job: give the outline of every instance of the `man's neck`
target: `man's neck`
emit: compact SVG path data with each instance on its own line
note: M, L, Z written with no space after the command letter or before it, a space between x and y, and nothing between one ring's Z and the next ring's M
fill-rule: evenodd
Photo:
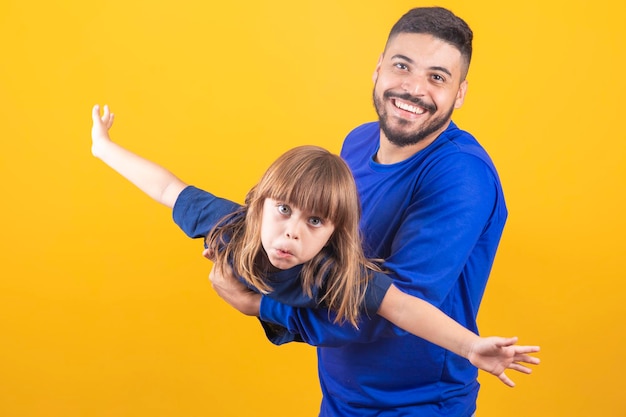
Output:
M382 164L387 165L401 162L411 157L431 144L447 129L450 123L448 122L445 127L414 144L406 146L399 146L391 142L386 136L382 130L380 132L380 144L379 149L375 157L375 162Z

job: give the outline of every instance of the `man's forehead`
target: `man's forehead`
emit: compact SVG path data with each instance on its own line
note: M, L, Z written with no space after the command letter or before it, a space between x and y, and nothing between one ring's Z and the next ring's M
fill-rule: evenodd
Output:
M403 50L407 52L412 51L415 53L423 53L448 55L459 58L461 57L461 53L457 47L447 41L429 34L423 33L400 33L389 39L385 48L386 51L396 50L394 51Z
M399 59L409 63L422 64L429 66L447 68L449 72L460 71L462 64L462 56L460 51L453 45L446 41L429 34L415 33L399 33L388 41L384 54L385 58L390 60Z

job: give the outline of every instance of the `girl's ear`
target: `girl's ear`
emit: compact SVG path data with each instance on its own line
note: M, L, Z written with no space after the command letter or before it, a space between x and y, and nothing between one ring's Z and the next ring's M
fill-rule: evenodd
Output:
M202 253L203 256L208 259L212 261L215 261L215 254L213 250L211 249L204 249Z

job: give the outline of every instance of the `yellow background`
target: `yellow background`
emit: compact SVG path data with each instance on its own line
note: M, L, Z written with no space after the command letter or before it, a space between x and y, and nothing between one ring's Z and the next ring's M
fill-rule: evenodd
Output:
M391 24L410 7L431 4L405 1L320 0L239 2L127 0L87 1L3 0L0 6L0 173L2 180L0 271L0 415L9 417L270 416L316 416L319 401L314 348L301 345L274 347L266 341L256 321L233 312L213 293L206 280L210 264L200 257L201 242L188 240L170 220L170 212L147 198L90 154L90 109L94 103L109 103L117 115L112 137L127 147L170 168L184 180L238 201L273 159L288 148L309 142L338 152L343 137L352 127L375 118L371 103L371 75ZM542 364L532 376L513 375L519 386L511 390L483 373L478 416L626 416L623 378L626 368L624 341L626 143L624 117L626 38L624 5L613 1L440 1L466 19L475 31L475 52L466 104L454 117L458 125L475 134L489 151L500 171L511 214L479 318L483 334L518 335L524 343L542 345Z

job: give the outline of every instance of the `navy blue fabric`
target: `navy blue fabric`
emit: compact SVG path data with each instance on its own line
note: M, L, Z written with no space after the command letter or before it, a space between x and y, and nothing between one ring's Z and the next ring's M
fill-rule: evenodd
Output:
M191 238L203 238L226 216L237 210L242 206L229 200L217 197L210 193L189 185L182 191L174 205L173 212L174 222ZM267 296L279 303L300 308L318 308L322 294L319 288L313 288L312 298L305 294L299 276L303 266L299 265L292 268L271 274L266 277L272 290ZM380 274L372 280L367 289L364 304L364 311L369 315L375 315L386 292L391 284L391 280L388 276ZM295 332L290 332L283 326L267 323L261 320L262 325L269 340L273 343L278 345L294 341L302 341L300 335ZM333 314L325 310L327 315L334 318ZM256 288L248 285L248 287L258 292Z

